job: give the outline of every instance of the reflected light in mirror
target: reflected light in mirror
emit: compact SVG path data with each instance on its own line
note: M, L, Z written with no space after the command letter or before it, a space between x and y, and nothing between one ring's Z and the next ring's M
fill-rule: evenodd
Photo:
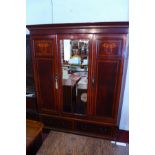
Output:
M67 61L70 59L70 40L64 40L64 60Z

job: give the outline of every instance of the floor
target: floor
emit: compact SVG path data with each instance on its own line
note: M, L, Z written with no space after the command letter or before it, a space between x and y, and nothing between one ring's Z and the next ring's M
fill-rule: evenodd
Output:
M68 133L53 131L51 131L45 140L40 148L37 153L37 155L128 155L129 153L129 147L128 143L126 146L121 146L114 144L110 143L112 142L107 140L102 139L89 137L72 134Z

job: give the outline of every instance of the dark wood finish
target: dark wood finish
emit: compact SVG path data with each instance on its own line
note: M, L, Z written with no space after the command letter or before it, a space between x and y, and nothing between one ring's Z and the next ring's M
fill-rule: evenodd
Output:
M117 141L122 142L129 143L129 131L121 130L118 129L118 127L109 126L102 124L104 125L99 125L98 123L86 121L84 119L83 121L75 119L70 120L68 117L68 119L63 117L55 116L41 115L40 117L45 126L44 131L46 131L45 133L49 132L50 130L63 131L76 134L84 135L98 138L102 138Z
M128 29L129 23L127 22L101 22L103 23L98 22L100 23L78 23L60 24L53 24L31 25L27 25L27 28L31 31L31 35L39 35L56 34L64 34L62 33L69 34L77 34L81 33L88 34L105 33L114 34L126 34L128 33Z
M57 91L55 88L55 56L56 58L55 46L56 42L55 37L54 35L49 35L45 36L37 36L31 37L32 54L32 58L34 67L34 73L35 81L38 106L38 110L41 112L53 113L57 113L58 109L57 101L56 102L57 98L56 97Z
M26 112L26 119L35 120L36 121L40 121L39 115L38 112L31 109L28 109L27 107Z
M124 34L104 34L100 35L94 35L94 41L93 46L94 44L93 50L94 48L93 58L94 56L93 63L93 69L92 73L94 81L93 94L93 99L92 112L94 116L94 118L110 122L114 125L118 126L118 110L120 99L120 89L122 82L122 74L123 70L124 58L126 56L127 52L125 49L127 45L126 44L126 37L128 37Z
M36 109L35 101L33 101L35 97L35 94L34 81L33 73L32 62L30 47L30 35L26 35L26 94L32 95L32 97L27 97L26 100L26 108L32 109Z
M37 108L37 104L36 97L34 96L32 97L26 97L26 118L29 119L35 120L39 120L39 116Z
M38 76L39 77L38 82L39 80L40 89L40 91L39 89L41 99L39 100L42 100L42 103L40 103L41 109L50 109L50 108L55 110L56 105L53 103L55 103L54 92L54 78L52 74L52 67L53 65L51 60L39 60L35 63L37 63L38 73L37 77Z
M36 88L37 99L37 103L42 121L50 126L62 127L64 129L81 130L81 125L77 128L75 127L77 122L85 123L88 128L86 127L88 131L92 129L91 125L110 127L112 130L119 125L123 96L125 81L126 69L128 57L128 22L107 22L103 23L90 23L68 24L58 24L36 25L30 25L26 27L30 30L31 41L32 59L34 72L34 76ZM87 91L88 97L85 115L74 113L67 113L63 112L63 95L66 95L68 90L63 94L63 90L62 69L61 63L60 42L61 39L84 39L89 40L89 46L88 59L89 63L88 70L88 89ZM47 115L49 119L44 119L41 117ZM63 125L63 120L66 125ZM56 81L58 82L56 86Z
M30 35L26 35L26 83L27 89L31 88L31 91L33 89L34 91L34 81L33 76L32 65L32 61L30 47Z
M125 38L125 36L117 34L118 35L111 35L107 34L109 35L105 34L107 35L95 35L96 47L97 54L97 58L108 57L108 56L113 57L121 57L123 53L122 49L123 47L123 40L124 42L123 38Z
M120 69L121 62L118 60L107 60L101 59L96 61L96 68L94 77L95 79L94 94L93 98L94 97L93 113L95 117L98 117L107 119L108 123L111 119L111 123L116 124L115 119L118 117L115 117L117 113L115 113L115 108L117 108L116 103L117 105L117 95L119 95L118 88L119 81ZM105 119L104 121L106 121Z
M127 143L129 143L129 131L123 130L117 130L117 134L116 141Z
M75 110L75 103L74 103L76 100L76 85L79 80L80 80L80 75L79 77L72 79L74 78L69 77L68 79L64 79L62 80L63 90L63 112L68 112L73 113Z
M73 84L69 83L68 85L64 84L66 85L63 85L63 112L67 112L72 113L74 112L74 104L76 103L72 102L76 99L76 85L75 84L77 83L71 83Z
M35 111L37 111L37 104L36 97L26 97L26 109L31 109Z
M33 75L32 60L30 48L30 35L26 35L26 95L30 95L28 96L26 96L26 118L30 119L39 120L39 117L37 109L37 100L35 95L35 91L34 80Z
M35 51L36 51L35 53L35 57L42 57L40 58L45 57L47 57L48 58L53 56L53 52L55 51L52 50L54 45L53 46L54 42L52 39L36 39L34 42Z
M40 146L41 146L42 142L42 136L43 124L39 122L30 120L26 120L26 154L29 155L35 155Z
M41 119L42 122L48 127L60 129L68 129L72 130L73 128L73 121L57 117L54 117L42 116Z
M96 71L96 93L94 94L95 96L95 109L94 107L95 112L95 116L104 117L113 117L113 109L115 101L116 95L117 86L117 82L119 77L119 67L120 63L119 61L109 60L97 60Z
M119 22L98 22L92 23L94 22L80 23L68 23L52 24L48 24L28 25L26 27L31 30L42 29L60 28L64 28L68 27L73 28L77 28L77 29L81 27L86 28L91 28L89 29L96 28L112 27L117 28L117 27L120 28L124 28L124 27L128 28L129 25L129 22L121 22L117 21ZM128 29L126 30L128 33Z
M111 127L102 125L97 125L97 124L95 125L90 123L78 122L77 120L76 125L76 127L75 127L77 131L85 132L87 133L91 133L91 134L93 133L95 135L102 135L104 138L104 136L111 137L113 136L112 129Z

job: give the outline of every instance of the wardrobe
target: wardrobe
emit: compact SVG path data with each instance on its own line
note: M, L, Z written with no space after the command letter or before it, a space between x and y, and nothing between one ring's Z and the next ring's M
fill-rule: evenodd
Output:
M101 23L78 23L56 24L30 25L26 25L30 32L31 56L32 56L33 72L35 84L35 90L37 98L37 108L40 120L44 123L45 127L49 129L56 129L73 132L98 135L113 135L115 130L119 125L121 114L122 105L128 59L128 30L129 22L103 22Z

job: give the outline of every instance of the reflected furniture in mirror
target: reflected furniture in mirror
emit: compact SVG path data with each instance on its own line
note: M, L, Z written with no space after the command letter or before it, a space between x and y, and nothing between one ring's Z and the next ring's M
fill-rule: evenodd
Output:
M85 97L85 101L79 100L80 96L87 96L88 70L88 40L85 40L69 39L71 37L66 35L62 37L66 38L67 37L68 39L61 39L60 42L61 63L62 73L62 85L63 101L62 99L63 107L63 111L66 112L81 114L85 114L86 112L87 97ZM85 95L80 94L80 93L82 89L84 90L85 94Z
M92 23L58 24L32 25L28 25L27 27L30 31L30 36L32 60L34 75L34 79L36 88L37 104L39 112L40 120L44 123L46 128L57 128L74 132L78 132L93 133L103 135L110 135L114 134L114 129L118 128L121 114L126 73L128 58L128 22L106 22L102 23Z

